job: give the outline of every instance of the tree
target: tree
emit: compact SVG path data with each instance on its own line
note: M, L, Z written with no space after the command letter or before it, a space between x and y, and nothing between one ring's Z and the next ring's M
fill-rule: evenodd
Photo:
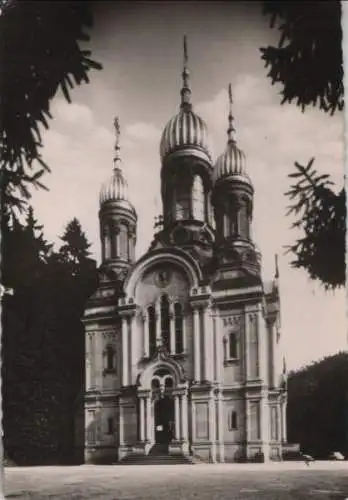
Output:
M287 412L288 428L288 438L289 442L299 443L303 452L308 453L317 457L326 459L331 451L340 451L343 455L348 455L347 416L348 366L348 353L342 352L333 356L329 356L298 371L289 373L288 380L288 408Z
M294 101L304 110L310 105L317 106L322 110L331 114L343 109L344 101L341 14L341 2L337 0L328 1L304 1L300 2L286 1L264 1L264 14L271 17L271 28L277 26L280 32L280 39L277 47L271 46L260 49L266 68L270 68L268 75L273 84L278 83L282 84L282 104Z
M90 1L83 1L50 2L13 0L2 2L0 16L0 53L2 65L2 73L0 81L0 143L1 205L2 211L11 211L22 208L30 196L29 187L44 188L41 178L45 171L50 171L41 154L42 142L40 127L49 128L51 100L60 87L67 101L71 100L69 90L82 83L89 81L88 73L92 69L101 69L101 65L92 60L90 50L80 48L79 42L89 42L89 36L85 31L93 26Z
M7 280L17 272L12 263L22 264L26 261L13 257L25 249L20 243L25 238L17 221L18 210L22 211L30 197L30 188L45 188L41 180L43 174L50 171L41 154L42 142L40 127L48 128L49 124L51 100L60 87L66 99L70 102L69 90L82 83L89 81L88 74L91 69L101 69L101 65L92 60L90 49L82 50L78 43L90 41L86 29L92 28L92 17L89 2L68 1L64 2L49 2L10 0L0 2L0 54L2 66L0 86L0 226L3 238L1 253L1 272ZM28 314L27 301L21 299L19 279L15 298L4 311L4 327L8 332L14 329L17 333L13 338L50 330L43 326L45 314L36 310L41 328L30 329L26 323L24 328L23 323L17 313L21 305ZM38 276L31 282L37 293L31 295L32 304L46 304L47 298L45 286L42 282L38 288ZM16 372L27 381L31 379L32 371L27 372L23 369ZM35 391L35 382L31 386L17 385L17 394L21 395L25 387L30 387ZM11 301L11 297L4 297L4 303ZM26 279L32 280L33 276L25 274ZM31 441L30 449L35 448L35 443ZM5 340L10 338L5 329ZM40 363L33 363L35 368L40 367ZM31 411L30 416L34 418L35 412ZM23 426L19 425L18 430L23 431ZM29 347L37 344L30 342ZM0 282L4 279L1 274ZM51 257L51 263L55 260ZM13 251L11 256L10 247Z
M81 320L86 300L96 286L97 275L95 262L88 257L89 244L78 221L68 224L64 235L64 252L53 253L51 245L44 238L43 230L30 208L25 224L15 223L9 230L4 251L7 284L15 288L14 297L4 297L3 318L3 396L5 443L8 456L17 464L71 463L74 459L74 443L76 410L83 414L83 400L78 398L83 393L84 369L84 330ZM75 254L77 237L71 238L71 234L79 234L81 243L77 259L70 260L70 256ZM79 230L70 232L71 227Z
M44 271L44 265L50 257L53 245L47 242L43 234L43 227L39 224L34 215L34 211L32 207L28 207L26 219L22 225L18 220L14 220L11 227L5 225L2 232L3 268L3 280L4 284L17 290L17 292L24 287L29 287L41 276Z
M271 28L277 26L280 32L278 47L271 46L260 49L272 84L281 84L281 104L295 102L304 111L309 106L318 106L322 111L332 115L344 108L344 97L342 50L341 8L339 0L312 2L264 1L264 14L271 17ZM295 182L286 194L291 202L288 214L300 216L291 226L303 230L304 235L287 249L296 257L291 263L292 267L305 269L311 278L319 280L326 288L333 289L345 285L345 263L346 195L344 187L337 194L330 186L329 175L318 175L313 166L314 159L311 159L306 167L295 162L296 171L288 176Z
M65 243L60 248L60 254L65 262L70 263L74 265L80 265L87 260L90 254L89 249L91 245L88 243L87 238L85 234L82 230L81 225L77 218L73 218L67 225L64 234L59 238Z

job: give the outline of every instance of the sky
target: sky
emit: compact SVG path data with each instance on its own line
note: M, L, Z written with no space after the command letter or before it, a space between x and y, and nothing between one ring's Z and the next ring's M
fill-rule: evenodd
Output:
M325 292L320 285L309 280L304 270L293 270L289 264L292 256L285 254L285 246L294 243L297 233L289 227L294 220L286 216L288 200L284 195L291 184L287 176L292 170L295 161L305 164L314 156L317 171L331 174L339 189L343 183L343 115L330 117L313 108L303 113L294 104L281 106L278 86L272 87L258 49L277 42L277 31L270 29L267 19L263 18L259 2L144 2L99 2L90 42L94 58L103 64L103 70L90 73L90 82L72 91L72 103L68 104L59 92L52 102L53 119L49 130L43 134L43 156L53 171L44 178L50 192L38 191L33 194L33 206L49 240L57 242L68 221L77 216L92 245L93 256L100 262L98 201L100 185L111 175L114 141L113 123L115 115L120 119L122 168L129 184L130 197L138 213L138 231L137 258L146 251L152 238L154 217L161 214L159 141L165 124L179 110L183 48L183 35L187 34L189 63L194 110L206 121L211 139L213 159L223 152L226 142L228 103L227 84L232 83L237 142L246 155L247 169L255 188L253 236L263 255L263 277L270 280L274 274L274 255L279 255L282 329L288 369L295 369L346 348L347 340L345 291Z

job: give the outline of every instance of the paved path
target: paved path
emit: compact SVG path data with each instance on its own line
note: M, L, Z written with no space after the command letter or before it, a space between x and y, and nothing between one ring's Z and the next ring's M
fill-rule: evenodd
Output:
M348 500L348 462L333 463L317 462L307 467L304 463L254 464L188 465L138 466L101 466L9 468L5 470L5 488L6 498L21 499L30 498L38 500L72 499L151 500L231 500L235 499L304 500L313 499Z

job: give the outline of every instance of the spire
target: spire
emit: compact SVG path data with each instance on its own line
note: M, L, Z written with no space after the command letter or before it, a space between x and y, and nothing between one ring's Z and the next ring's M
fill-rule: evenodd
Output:
M114 169L120 169L121 158L120 157L120 128L119 119L117 116L114 120L115 135L116 137L115 146L114 151L115 149L114 162Z
M184 60L182 76L183 81L183 85L181 91L181 108L188 110L192 108L191 99L191 91L189 83L189 71L187 66L188 62L187 41L186 34L184 37L183 50L184 48Z
M229 107L228 122L229 124L227 132L228 138L228 143L234 143L236 142L235 133L236 132L234 126L233 121L234 123L234 118L232 112L232 106L233 102L232 93L232 87L230 82L228 87L229 101Z

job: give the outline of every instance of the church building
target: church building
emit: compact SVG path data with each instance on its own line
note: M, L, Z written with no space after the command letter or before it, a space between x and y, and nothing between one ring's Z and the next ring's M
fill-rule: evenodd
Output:
M120 154L120 124L115 119L116 139L114 164L110 179L101 187L99 212L102 261L99 271L99 286L88 302L84 315L86 356L85 369L85 462L114 463L138 455L165 454L192 457L208 462L229 462L260 459L266 461L280 459L286 439L286 392L284 359L281 347L280 312L277 263L272 282L263 282L261 276L261 255L252 237L254 186L247 172L245 155L237 143L232 112L232 93L229 85L229 112L225 112L228 125L225 151L214 161L210 153L206 123L193 110L185 41L180 108L164 128L160 144L162 214L156 222L153 239L148 251L136 261L137 214L129 194Z

